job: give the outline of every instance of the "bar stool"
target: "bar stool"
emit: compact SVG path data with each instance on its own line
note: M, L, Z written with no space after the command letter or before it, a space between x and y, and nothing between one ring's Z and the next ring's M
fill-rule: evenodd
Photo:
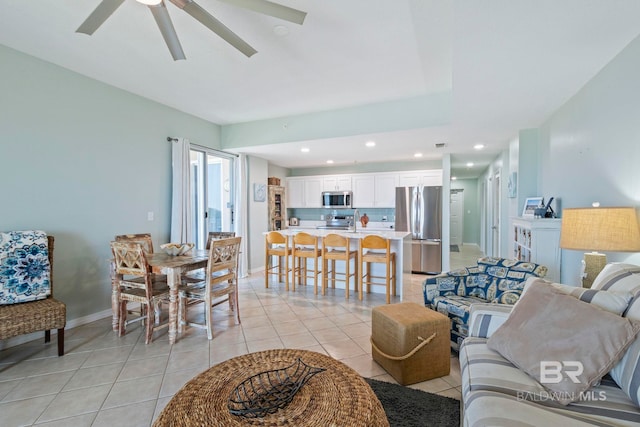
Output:
M359 296L361 301L363 297L363 285L367 285L367 292L370 292L370 284L383 284L378 282L374 282L373 279L385 279L386 293L386 303L390 304L390 291L396 296L396 253L391 251L391 241L378 235L368 235L359 241L359 260L362 272L366 270L365 276L359 275ZM373 276L371 273L371 263L383 263L386 267L386 272L385 276ZM364 263L366 265L363 269Z
M314 282L314 294L317 295L318 291L318 284L320 272L318 268L318 259L322 254L321 249L318 248L318 237L304 232L300 232L294 235L293 240L292 256L294 264L293 273L293 289L295 292L296 276L298 279L298 283L307 285L307 278L313 278ZM307 270L307 259L314 259L314 270L310 276Z
M327 234L322 241L322 256L323 262L322 275L323 279L322 286L322 295L324 295L328 284L329 273L331 273L332 288L335 288L336 276L344 277L345 285L345 298L349 299L349 285L350 277L354 275L354 283L355 291L358 292L358 271L357 250L350 250L350 239L346 237L336 234ZM336 273L336 261L345 261L345 273ZM350 274L350 261L352 257L354 260L354 272ZM331 270L328 269L328 261L331 260Z
M291 253L287 236L284 235L276 231L270 231L265 237L265 288L268 288L269 282L269 275L272 274L277 274L280 283L284 274L285 288L289 291L289 256ZM272 265L272 257L278 257L278 265ZM276 273L271 272L277 269ZM283 269L283 261L284 263L284 272Z

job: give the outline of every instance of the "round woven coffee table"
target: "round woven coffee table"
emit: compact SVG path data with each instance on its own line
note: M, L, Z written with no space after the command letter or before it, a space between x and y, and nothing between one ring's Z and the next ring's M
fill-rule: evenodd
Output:
M155 422L153 427L166 426L333 426L389 426L383 407L371 388L358 373L346 365L328 356L315 352L291 349L277 349L253 353L233 358L219 364L198 375L183 386L166 406ZM228 400L233 390L248 377L269 370L285 368L299 359L309 365L327 369L313 377L299 390L288 406L262 418L247 418L230 414L228 408Z

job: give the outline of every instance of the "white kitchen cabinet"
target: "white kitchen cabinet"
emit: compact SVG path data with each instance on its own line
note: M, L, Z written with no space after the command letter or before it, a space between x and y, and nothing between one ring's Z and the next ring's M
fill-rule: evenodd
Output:
M402 187L419 186L442 186L442 170L437 169L435 170L409 171L410 172L400 172L398 176L399 180L398 186Z
M329 175L323 177L322 191L352 191L352 175Z
M304 207L305 201L305 182L304 178L298 177L293 178L286 178L286 192L287 208L299 208Z
M530 262L546 266L548 269L546 279L556 282L560 281L561 250L559 246L561 219L541 218L542 219L530 218L523 218L519 217L512 219L512 227L513 257L519 260Z
M307 177L304 182L304 194L305 196L304 207L311 208L322 208L322 177Z
M374 207L387 208L395 208L395 195L396 189L399 185L399 178L397 173L386 173L384 174L376 174L374 178ZM354 191L354 198L356 193Z
M375 179L374 175L366 174L355 174L352 179L353 187L353 206L356 208L362 208L375 207Z

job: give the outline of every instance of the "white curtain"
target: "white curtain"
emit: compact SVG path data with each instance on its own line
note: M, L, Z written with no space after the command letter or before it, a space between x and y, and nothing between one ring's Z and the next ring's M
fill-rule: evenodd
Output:
M171 237L169 241L179 243L194 242L193 238L191 200L190 197L191 193L190 184L190 147L189 140L185 138L178 138L172 142L172 200L171 223Z
M236 201L236 221L235 226L236 235L243 237L241 241L241 247L240 260L238 270L239 277L248 277L248 222L247 214L249 189L248 178L248 158L245 154L240 154L236 162L236 177L235 181L237 186L235 193Z

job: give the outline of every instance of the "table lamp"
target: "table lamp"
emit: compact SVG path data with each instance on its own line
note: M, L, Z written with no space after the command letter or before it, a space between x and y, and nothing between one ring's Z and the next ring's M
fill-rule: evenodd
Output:
M632 207L593 207L589 208L570 208L562 210L562 219L560 245L562 249L593 251L584 254L582 278L583 287L590 288L594 280L607 263L606 255L596 251L611 252L640 252L640 233L636 209Z

